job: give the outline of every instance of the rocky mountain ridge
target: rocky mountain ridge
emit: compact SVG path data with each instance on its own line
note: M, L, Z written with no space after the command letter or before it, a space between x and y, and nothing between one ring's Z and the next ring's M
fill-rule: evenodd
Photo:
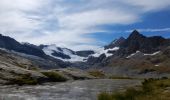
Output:
M169 45L170 47L170 39L166 39L160 36L157 36L147 37L141 34L136 30L134 30L129 36L127 39L121 37L121 38L116 40L110 44L106 46L105 45L105 50L111 49L117 47L119 47L119 49L115 51L108 51L108 53L112 54L112 57L126 58L132 54L136 53L138 51L142 52L144 54L152 54L156 52L160 51L168 47ZM102 55L100 56L99 57L100 60L102 57L104 58L108 58L106 57L104 57L104 55Z
M99 69L107 73L117 76L128 76L135 77L133 76L142 77L159 77L168 76L169 78L170 70L170 62L169 64L170 59L169 55L170 49L170 39L166 39L160 36L157 36L147 37L141 34L138 31L134 30L127 39L123 40L125 42L121 42L118 46L116 42L112 43L108 46L105 46L109 48L114 48L114 44L115 45L119 47L119 49L113 52L109 51L107 51L113 55L108 57L105 56L107 55L103 54L98 57L92 57L88 59L88 62L89 66L93 66L89 69Z
M134 30L127 39L126 39L122 37L119 39L115 40L111 43L105 47L101 48L97 51L88 50L82 51L74 51L70 49L58 47L54 45L43 45L37 46L30 44L26 43L22 44L13 39L9 37L0 35L0 48L4 48L3 49L11 54L15 54L15 55L28 60L33 64L31 65L37 66L41 69L54 69L71 67L78 68L86 70L92 70L94 69L101 70L104 72L109 74L133 76L141 75L158 76L159 74L167 76L167 75L170 71L170 62L169 64L170 56L169 57L170 48L169 50L170 44L170 39L166 39L160 36L157 36L147 37L141 34L136 30ZM15 61L13 62L17 62L19 61Z

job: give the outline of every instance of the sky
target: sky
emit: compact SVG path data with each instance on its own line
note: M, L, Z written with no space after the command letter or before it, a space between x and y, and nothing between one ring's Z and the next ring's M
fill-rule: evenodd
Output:
M81 50L96 49L109 43L115 39L122 36L126 38L134 29L136 29L143 34L147 36L151 36L158 35L162 36L166 38L170 38L170 0L0 0L0 33L4 35L9 36L13 38L20 42L27 42L38 45L41 44L55 44L58 46L70 48L74 50Z

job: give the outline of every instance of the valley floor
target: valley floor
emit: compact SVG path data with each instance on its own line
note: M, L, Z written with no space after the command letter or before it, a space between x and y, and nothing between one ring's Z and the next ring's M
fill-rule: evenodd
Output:
M25 86L0 86L0 100L97 100L97 94L101 92L101 91L105 91L108 92L113 90L116 91L124 89L130 86L130 87L134 86L139 85L141 84L141 80L137 80L121 79L94 79L90 80L73 81L69 81L62 83L47 83L43 85Z

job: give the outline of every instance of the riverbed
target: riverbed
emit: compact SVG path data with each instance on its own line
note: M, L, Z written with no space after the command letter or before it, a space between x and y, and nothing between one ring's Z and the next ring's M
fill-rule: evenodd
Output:
M110 79L95 79L93 80L89 80L75 81L71 81L63 83L50 83L42 85L28 86L0 86L0 100L97 100L97 94L104 91L109 92L114 91L118 91L124 89L125 89L128 87L136 86L141 84L141 80L137 80L121 79L114 79L116 80Z

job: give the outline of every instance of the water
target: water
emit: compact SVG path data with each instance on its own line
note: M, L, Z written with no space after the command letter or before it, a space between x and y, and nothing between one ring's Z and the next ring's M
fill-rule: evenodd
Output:
M89 80L77 81L62 83L51 83L43 85L33 86L24 86L20 87L16 86L0 86L0 100L96 100L97 98L97 94L103 91L107 91L108 92L113 91L117 91L123 89L130 86L139 85L141 82L138 80L120 80L102 79L97 79L95 80Z

